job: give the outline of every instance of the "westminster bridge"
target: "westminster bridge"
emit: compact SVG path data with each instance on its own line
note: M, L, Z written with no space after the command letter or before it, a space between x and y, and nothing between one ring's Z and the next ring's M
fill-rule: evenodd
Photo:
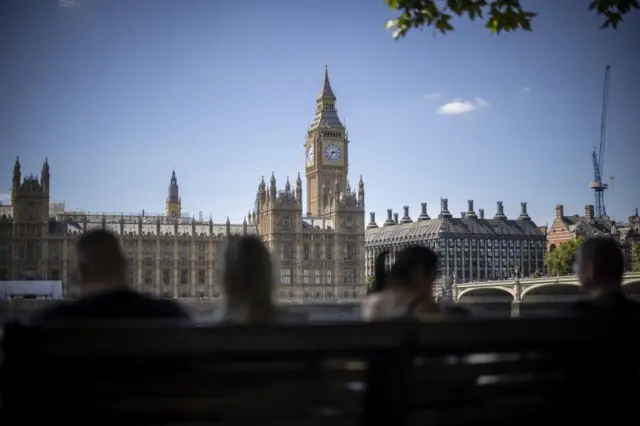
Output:
M576 301L581 297L580 284L576 275L571 276L538 278L532 279L516 279L486 282L478 282L454 284L452 290L453 300L476 311L491 311L495 313L505 313L510 312L511 316L517 316L535 311L541 312L547 309L556 309L560 306ZM623 278L623 287L628 296L635 298L640 298L640 273L626 273Z

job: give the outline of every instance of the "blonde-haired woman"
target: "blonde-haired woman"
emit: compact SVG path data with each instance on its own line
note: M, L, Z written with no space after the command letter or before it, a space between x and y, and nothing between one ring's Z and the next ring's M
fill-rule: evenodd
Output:
M285 315L278 309L273 300L274 281L274 270L271 257L267 249L256 236L230 236L223 257L223 277L224 307L221 319L226 322L243 323L260 323L286 320L301 319L290 315Z

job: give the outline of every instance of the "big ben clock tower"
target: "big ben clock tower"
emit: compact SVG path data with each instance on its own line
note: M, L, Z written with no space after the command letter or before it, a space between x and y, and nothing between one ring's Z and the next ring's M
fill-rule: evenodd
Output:
M314 216L322 216L322 207L320 202L323 186L327 189L334 189L336 179L340 188L346 188L348 169L348 142L346 129L339 119L336 104L336 98L330 83L327 66L325 64L325 73L322 88L317 98L315 116L307 134L305 146L306 154L307 212Z

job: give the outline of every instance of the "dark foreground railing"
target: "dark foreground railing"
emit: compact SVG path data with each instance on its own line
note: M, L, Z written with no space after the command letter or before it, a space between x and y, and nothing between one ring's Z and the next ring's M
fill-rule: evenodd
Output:
M187 329L145 324L86 324L82 327L31 328L27 327L6 327L2 346L5 359L1 370L2 424L25 424L38 421L95 424L139 424L290 425L493 425L536 424L561 421L584 422L632 421L640 394L637 332L640 321L619 319L595 320L560 319L463 321L428 323L333 324L318 326L227 326Z

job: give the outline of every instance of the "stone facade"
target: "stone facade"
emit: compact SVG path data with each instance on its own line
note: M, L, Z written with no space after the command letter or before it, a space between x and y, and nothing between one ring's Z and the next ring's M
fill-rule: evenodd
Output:
M241 224L231 224L229 220L222 224L186 216L182 212L176 175L172 173L164 215L108 213L92 213L54 208L50 209L49 192L50 173L49 164L45 161L40 178L28 176L21 180L21 166L18 158L14 166L11 201L12 205L4 210L0 219L0 280L62 280L64 296L74 298L79 292L77 278L74 273L74 240L83 233L98 228L110 230L119 237L129 264L129 281L136 289L151 296L171 298L176 297L216 297L220 295L220 274L218 258L227 235L256 234L258 230L246 220Z
M629 217L629 221L628 224L620 229L620 241L625 257L625 264L626 270L631 271L635 265L640 265L640 257L638 254L638 246L640 246L640 217L637 207L635 213L635 214Z
M317 101L316 117L307 134L305 147L306 153L307 201L302 199L302 182L299 175L293 188L288 179L282 191L277 190L275 174L267 184L262 180L259 186L254 209L241 224L232 224L229 219L222 223L191 217L183 212L176 172L171 174L164 214L116 214L67 211L59 203L50 203L50 171L48 161L44 162L41 177L27 176L23 179L19 158L15 163L12 182L11 206L0 206L0 280L62 280L65 297L75 297L79 292L77 278L74 274L73 251L75 239L84 232L97 228L109 229L119 237L129 263L129 281L136 289L151 296L169 298L218 298L221 294L220 254L228 235L259 234L278 262L277 268L280 285L277 296L282 299L315 299L360 298L364 293L364 184L361 178L356 191L348 184L348 135L337 115L336 100L326 70L324 83ZM303 207L306 203L307 213L303 215Z
M409 208L405 206L403 218L393 213L391 209L387 210L387 219L380 228L376 223L374 213L370 213L370 222L367 227L366 236L366 264L367 276L374 275L374 261L377 254L385 250L389 251L388 263L394 262L396 254L408 245L420 244L432 248L439 256L439 276L436 292L448 287L448 284L501 279L505 279L515 275L530 276L543 270L545 251L545 235L527 214L526 203L521 203L522 211L516 220L510 220L505 216L502 202L497 202L497 212L492 219L485 219L483 208L476 215L472 199L468 201L468 210L458 218L454 218L448 209L448 200L442 198L439 217L432 219L428 216L426 203L422 203L422 212L415 222L409 217Z

